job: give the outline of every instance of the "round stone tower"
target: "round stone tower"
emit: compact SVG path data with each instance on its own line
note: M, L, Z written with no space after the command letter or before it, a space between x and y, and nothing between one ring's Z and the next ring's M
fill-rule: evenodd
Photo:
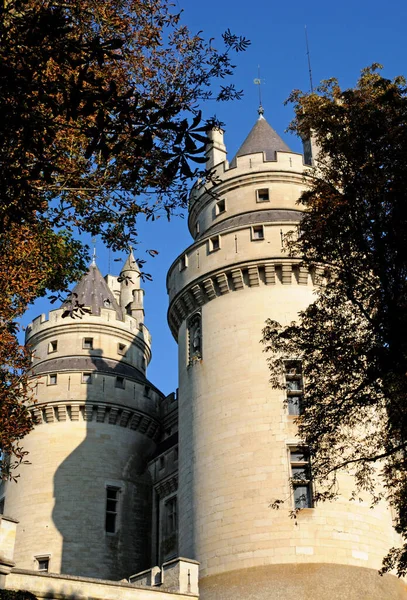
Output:
M67 301L61 308L51 311L48 319L42 314L27 329L26 340L33 353L33 382L36 400L33 410L38 424L24 440L30 464L21 466L17 483L9 483L6 490L6 510L19 521L14 561L19 568L47 570L51 572L109 579L120 579L149 566L151 525L151 482L146 469L147 461L154 451L159 432L158 409L162 395L146 378L146 369L151 357L151 339L144 322L143 300L138 267L131 253L119 278L108 275L105 281L95 263L72 291L72 305L83 305L83 310L70 311L71 305Z
M341 500L316 506L312 502L312 470L296 433L295 417L300 411L302 388L301 364L296 361L287 364L287 392L271 389L266 359L260 340L267 317L287 325L314 299L313 292L322 274L316 269L309 271L283 251L283 236L299 226L302 208L296 203L310 174L301 154L292 152L261 115L233 160L228 164L221 130L212 130L207 163L215 176L211 182L197 182L190 196L189 228L195 242L171 265L167 281L170 303L168 321L179 346L179 554L200 561L200 586L202 599L259 599L309 600L405 598L405 587L394 576L379 577L377 572L388 549L397 543L389 510L383 503L371 510L369 500L349 503L352 480L344 477L340 481ZM277 498L286 502L278 511L271 507ZM302 508L295 519L289 519L289 510Z

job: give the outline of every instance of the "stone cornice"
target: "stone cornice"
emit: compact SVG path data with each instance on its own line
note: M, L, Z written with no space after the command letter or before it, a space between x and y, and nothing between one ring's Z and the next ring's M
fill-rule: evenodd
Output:
M299 285L312 285L317 286L321 284L324 270L322 266L316 266L310 269L302 264L301 259L279 257L237 263L205 274L185 287L173 298L168 311L168 323L174 338L177 339L180 325L186 319L195 311L208 302L228 293L232 293L247 288L256 288L262 285L275 285L277 280L283 285L291 285L295 282Z
M176 492L178 488L178 473L176 472L169 477L161 481L155 485L155 489L159 497L162 498L167 496L172 493Z
M157 441L160 435L160 423L149 415L138 410L132 409L121 405L99 402L71 401L67 400L55 402L40 404L30 407L31 412L37 425L70 421L74 422L93 421L99 423L107 423L136 431L156 441Z

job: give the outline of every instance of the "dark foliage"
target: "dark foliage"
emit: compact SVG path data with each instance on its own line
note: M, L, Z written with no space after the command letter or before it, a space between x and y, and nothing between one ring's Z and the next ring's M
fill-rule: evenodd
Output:
M334 499L338 493L337 473L344 470L355 476L355 495L370 492L373 504L386 500L394 508L396 529L405 542L407 535L407 219L407 91L404 79L400 77L392 81L381 77L375 65L363 72L356 88L342 91L335 79L328 81L314 94L293 93L291 99L295 103L296 117L291 128L303 137L312 135L319 148L315 168L310 173L309 188L300 199L306 210L299 239L293 235L287 246L291 252L303 257L307 265L324 264L326 278L314 303L300 315L298 321L285 327L270 321L264 331L266 350L272 353L270 360L273 386L282 387L284 358L302 358L306 384L302 415L298 418L299 434L309 448L316 486L316 500ZM407 543L401 548L393 549L384 560L383 571L396 568L400 576L407 573Z

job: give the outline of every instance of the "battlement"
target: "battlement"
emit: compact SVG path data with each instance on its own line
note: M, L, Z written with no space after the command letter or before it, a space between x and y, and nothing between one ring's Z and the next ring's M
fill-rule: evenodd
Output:
M189 210L208 192L214 192L220 185L224 185L236 178L246 177L252 174L258 175L266 172L269 179L272 173L283 172L305 175L310 175L310 166L305 164L303 155L299 153L280 151L276 151L276 160L269 160L266 156L266 152L260 152L236 157L235 164L231 166L227 159L215 166L211 169L211 177L208 181L198 180L191 190L189 201Z
M288 210L301 210L298 201L301 195L307 188L307 177L310 168L304 165L302 155L288 152L277 152L277 161L265 160L265 153L258 153L248 156L236 157L237 166L230 168L226 161L214 168L215 182L200 183L193 188L190 196L188 225L191 234L196 241L214 226L232 217L253 211Z
M48 316L44 313L35 318L26 328L25 342L33 344L33 337L42 334L54 333L55 328L59 329L68 328L72 331L72 325L80 328L92 326L108 326L120 330L124 333L129 333L135 336L141 340L149 347L151 347L151 335L147 327L137 319L129 315L125 314L123 320L119 319L115 310L104 308L100 309L100 315L86 313L77 317L63 317L66 308L61 308L50 311Z

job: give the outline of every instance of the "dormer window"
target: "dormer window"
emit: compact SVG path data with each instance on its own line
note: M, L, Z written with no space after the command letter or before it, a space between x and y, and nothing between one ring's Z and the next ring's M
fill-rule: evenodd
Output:
M267 188L261 188L256 190L256 202L260 203L265 202L269 202L270 200L269 193L269 189Z

